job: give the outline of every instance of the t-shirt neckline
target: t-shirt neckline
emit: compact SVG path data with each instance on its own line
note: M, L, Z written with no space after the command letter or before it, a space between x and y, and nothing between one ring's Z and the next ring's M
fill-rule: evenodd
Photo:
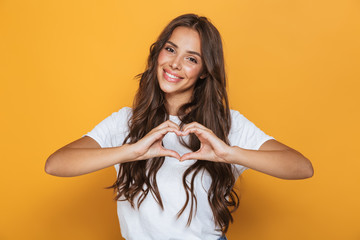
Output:
M180 122L180 120L178 116L173 115L169 115L169 120L173 121L174 122Z

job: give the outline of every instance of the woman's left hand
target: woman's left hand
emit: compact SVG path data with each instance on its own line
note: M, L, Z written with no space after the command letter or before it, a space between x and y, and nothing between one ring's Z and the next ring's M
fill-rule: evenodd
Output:
M197 136L201 143L200 148L198 151L185 154L180 158L180 161L188 160L190 159L207 160L217 162L222 162L226 163L228 159L226 159L231 147L224 142L215 135L211 130L200 124L196 122L192 122L192 123L185 125L182 130L182 135L185 136L189 134L189 133L193 133Z

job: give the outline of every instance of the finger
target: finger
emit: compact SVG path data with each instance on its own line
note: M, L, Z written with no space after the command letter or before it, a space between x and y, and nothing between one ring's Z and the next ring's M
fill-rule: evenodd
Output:
M197 122L193 122L189 124L183 126L182 131L184 132L189 129L192 128L197 127L195 128L205 129L209 129Z
M162 129L168 127L172 127L178 130L180 130L180 129L179 125L174 122L170 120L168 120L164 122L163 123L156 127L156 129Z
M175 124L174 126L172 123L168 123L166 122L152 129L149 133L150 134L151 134L158 131L163 129L170 128L180 131L180 127L177 125Z
M182 135L185 136L191 133L194 133L200 140L204 140L209 138L210 131L209 133L207 130L198 128L196 127L195 127L187 129L185 132L182 132Z
M189 152L191 153L187 153L182 156L181 155L180 161L190 160L197 159L201 159L201 154L197 152Z
M207 131L207 130L195 128L190 128L192 129L188 129L187 132L185 132L186 135L190 133L194 133L197 136L201 143L209 144L212 148L216 149L220 149L223 148L225 143L220 139L212 132Z
M155 140L159 140L163 138L167 133L172 132L173 132L179 136L181 135L181 132L178 130L172 127L167 127L162 129L161 129L153 133L154 138Z
M180 160L181 157L180 156L178 153L172 150L166 149L162 147L161 154L161 156L166 156L175 158L179 160Z
M175 128L171 127L168 127L158 130L158 133L162 133L160 134L165 135L169 132L173 132L177 134L177 135L181 135L182 132L179 130Z
M158 130L154 130L147 135L142 139L146 146L150 146L155 142L160 140L169 132L174 132L178 135L180 136L181 134L182 133L178 130L174 128L170 127L168 127Z

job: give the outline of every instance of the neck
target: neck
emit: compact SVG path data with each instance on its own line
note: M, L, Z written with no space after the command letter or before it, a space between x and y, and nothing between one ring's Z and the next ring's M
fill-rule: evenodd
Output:
M181 106L189 102L191 96L179 96L179 94L175 95L170 95L168 94L164 97L166 97L166 102L165 106L169 115L173 115L176 116L178 115L178 111Z

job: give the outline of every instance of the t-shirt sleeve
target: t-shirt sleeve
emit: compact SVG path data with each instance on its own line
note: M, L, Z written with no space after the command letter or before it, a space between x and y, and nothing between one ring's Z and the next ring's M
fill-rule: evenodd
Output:
M229 135L230 146L237 146L245 149L254 150L258 150L262 144L271 139L275 139L275 138L266 134L253 123L244 116L237 111L231 109L232 125ZM236 163L235 167L239 175L249 167L238 165Z
M88 136L94 139L102 148L116 147L122 145L128 131L128 122L131 112L131 108L125 107L116 112L113 113L102 121L97 125L89 132L82 136Z

